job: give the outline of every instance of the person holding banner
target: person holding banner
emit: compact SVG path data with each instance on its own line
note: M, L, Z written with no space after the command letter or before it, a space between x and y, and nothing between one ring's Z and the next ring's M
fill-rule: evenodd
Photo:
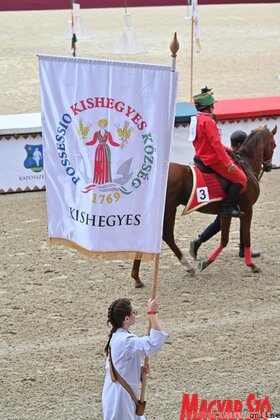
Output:
M105 118L98 121L100 129L94 133L93 139L91 141L84 143L88 146L95 145L98 141L98 145L95 152L94 163L93 179L93 183L98 185L113 181L112 180L111 171L111 152L108 143L112 146L117 147L121 146L114 141L111 133L106 129L108 122Z
M216 123L213 118L213 115L215 99L210 88L204 87L201 92L193 97L194 103L197 110L197 116L192 118L190 130L191 136L195 150L195 157L199 159L205 166L209 167L222 176L231 182L224 205L222 213L223 217L242 217L244 214L236 205L237 198L240 193L245 191L247 187L247 179L245 174L233 161L227 153L228 149L222 144Z
M109 339L105 348L105 352L107 357L106 366L106 372L102 395L103 416L103 420L144 420L145 416L136 414L136 403L138 399L140 382L143 369L148 372L148 366L141 368L141 359L159 351L162 347L168 335L162 330L157 316L158 306L157 299L149 299L148 304L148 313L151 324L150 336L139 337L129 332L130 327L135 324L137 312L134 306L129 299L121 298L114 301L108 308L108 316L107 325L111 324L112 328L109 334Z

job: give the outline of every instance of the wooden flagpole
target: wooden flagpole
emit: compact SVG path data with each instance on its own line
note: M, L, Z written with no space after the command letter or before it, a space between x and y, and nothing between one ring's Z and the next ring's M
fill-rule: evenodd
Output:
M158 277L159 262L160 254L156 254L154 264L153 285L152 284L151 298L152 300L156 298L157 289ZM147 378L147 373L143 372L142 377L142 384L140 396L140 401L143 402L145 401L145 394ZM150 357L145 357L144 360L144 366L148 366L149 358ZM148 331L148 335L149 335L151 328L151 323L149 319Z
M160 254L156 254L155 257L154 265L153 282L151 294L151 298L152 300L156 298L157 294L158 275ZM172 60L171 63L171 71L175 72L176 68L176 61L177 53L179 49L179 44L177 38L177 34L175 31L173 39L170 45L171 55ZM142 384L140 396L140 401L143 402L145 401L145 393L147 377L147 373L143 372L142 377ZM144 366L148 365L149 358L145 356L144 362ZM148 331L148 335L149 335L151 328L151 323L149 319Z
M72 53L73 57L76 57L76 45L77 41L75 25L75 24L74 5L76 1L77 0L72 0L72 7L71 18L72 34L71 45Z
M193 58L194 46L193 48L194 42L194 19L193 10L193 6L192 4L192 8L191 25L191 65L190 82L190 102L192 102L193 90Z

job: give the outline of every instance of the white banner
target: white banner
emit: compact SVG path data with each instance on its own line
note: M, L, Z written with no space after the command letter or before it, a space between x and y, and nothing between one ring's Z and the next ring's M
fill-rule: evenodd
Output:
M121 251L132 257L134 252L152 254L160 252L165 194L171 141L175 114L177 75L167 66L150 65L134 63L47 56L43 55L39 57L41 92L42 127L44 150L44 165L46 180L49 237L55 243L65 243L87 253L111 253L112 258Z

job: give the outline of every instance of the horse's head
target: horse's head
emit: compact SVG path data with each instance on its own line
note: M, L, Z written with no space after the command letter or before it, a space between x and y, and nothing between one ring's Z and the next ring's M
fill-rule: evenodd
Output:
M275 127L270 131L265 125L264 129L268 131L268 138L265 142L264 154L263 159L263 170L266 172L270 172L272 169L272 161L274 150L276 146L276 143L274 137L277 131L277 125L275 125Z
M249 135L244 143L244 146L250 144L254 147L255 160L261 162L263 166L263 171L269 172L272 168L272 160L274 151L276 144L274 137L277 131L277 125L270 131L265 124L265 126L261 126L253 130ZM252 141L254 138L254 142Z

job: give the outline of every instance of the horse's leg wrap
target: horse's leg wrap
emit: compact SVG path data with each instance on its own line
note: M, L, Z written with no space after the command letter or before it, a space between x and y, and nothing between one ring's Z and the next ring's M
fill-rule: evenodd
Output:
M187 271L191 273L193 273L195 271L194 268L191 263L187 258L185 255L182 255L181 259L180 260L181 264L186 267L187 267Z
M219 247L209 256L208 261L212 262L210 263L214 262L223 249L225 247L221 245L219 245Z
M260 273L263 271L253 263L251 256L251 248L249 247L245 247L244 250L245 258L245 262L248 267L250 267L253 273Z
M248 266L252 266L253 262L251 256L251 248L249 247L245 247L244 250L245 260L245 264Z

